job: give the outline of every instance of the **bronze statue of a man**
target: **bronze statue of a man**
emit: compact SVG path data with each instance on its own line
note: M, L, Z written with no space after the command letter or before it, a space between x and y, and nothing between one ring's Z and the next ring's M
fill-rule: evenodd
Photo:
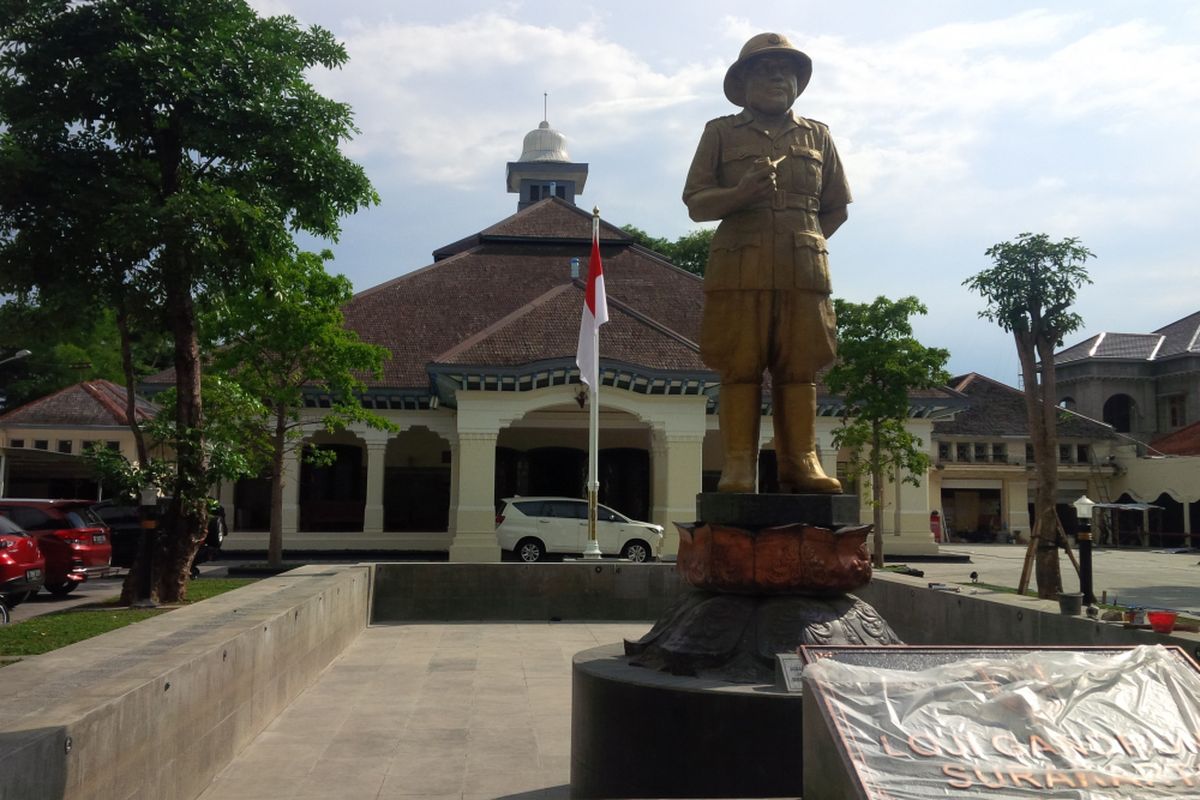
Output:
M714 236L704 284L705 304L700 344L703 361L721 375L719 417L725 462L719 485L721 492L754 492L756 483L763 370L771 372L776 452L780 487L783 492L841 492L840 482L824 473L815 449L816 374L836 357L836 329L831 300L826 241L846 219L851 196L832 138L825 124L794 115L790 108L811 79L812 60L780 34L764 33L750 38L725 76L724 93L743 112L708 122L687 176L683 197L693 221L722 220Z

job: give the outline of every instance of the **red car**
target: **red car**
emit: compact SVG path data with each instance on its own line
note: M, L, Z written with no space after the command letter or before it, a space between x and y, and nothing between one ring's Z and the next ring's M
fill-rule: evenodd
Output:
M0 517L0 600L11 608L33 595L42 587L45 579L45 560L35 539L6 517Z
M82 581L117 573L117 569L111 566L111 546L108 528L90 508L94 500L18 499L0 498L0 515L9 519L34 537L45 559L45 587L51 594L62 596L69 593Z

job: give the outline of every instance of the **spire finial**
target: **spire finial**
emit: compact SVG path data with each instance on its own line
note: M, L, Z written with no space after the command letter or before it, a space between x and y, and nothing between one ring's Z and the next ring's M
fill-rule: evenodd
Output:
M543 121L548 123L548 92L543 92L544 104L544 108Z

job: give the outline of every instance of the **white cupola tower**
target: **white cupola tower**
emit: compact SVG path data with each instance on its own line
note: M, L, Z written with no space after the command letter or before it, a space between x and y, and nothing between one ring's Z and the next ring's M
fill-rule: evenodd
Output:
M566 138L544 119L538 127L525 135L521 155L518 161L507 163L507 192L519 194L518 211L547 197L555 196L574 205L576 194L582 194L588 171L588 164L571 162L566 149Z

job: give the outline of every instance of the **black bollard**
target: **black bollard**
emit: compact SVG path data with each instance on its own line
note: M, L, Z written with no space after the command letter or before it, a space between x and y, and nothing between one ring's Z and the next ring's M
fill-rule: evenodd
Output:
M1083 602L1085 606L1094 604L1096 600L1093 589L1092 560L1092 535L1089 529L1088 531L1081 531L1076 535L1079 549L1080 590L1083 595Z

